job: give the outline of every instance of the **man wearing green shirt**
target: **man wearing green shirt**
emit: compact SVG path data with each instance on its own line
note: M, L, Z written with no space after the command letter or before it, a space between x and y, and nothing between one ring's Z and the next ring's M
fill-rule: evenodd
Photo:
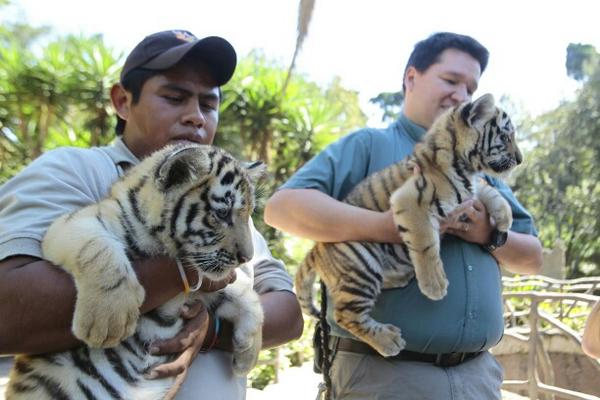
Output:
M499 341L503 333L500 264L515 273L536 273L541 266L541 246L530 216L514 197L510 189L498 180L487 177L488 182L496 187L511 204L514 221L505 243L493 250L489 246L494 226L483 204L476 200L468 200L460 206L460 212L467 215L468 220L446 221L441 249L441 255L449 282L448 295L439 301L428 300L419 290L414 279L406 287L384 290L380 296L372 314L375 319L399 326L408 347L400 356L384 359L334 323L329 311L328 316L336 354L330 371L333 399L499 399L503 370L487 350ZM360 241L400 242L390 211L381 213L351 206L340 201L365 177L405 157L434 121L444 110L471 99L488 60L488 51L472 37L451 33L437 33L416 44L405 69L403 85L405 98L401 117L386 129L363 129L346 136L328 147L298 171L267 203L264 216L267 223L289 233L323 242Z

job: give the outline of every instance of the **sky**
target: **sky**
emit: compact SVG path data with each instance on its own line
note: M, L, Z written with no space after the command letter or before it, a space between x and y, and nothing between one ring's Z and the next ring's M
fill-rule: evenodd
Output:
M421 0L417 1L385 0L317 0L308 35L297 63L297 72L324 86L336 76L341 76L343 86L359 93L362 108L368 116L370 125L380 124L380 110L367 101L381 92L395 92L401 89L404 66L415 43L434 32L453 31L473 36L488 48L491 54L488 68L483 75L476 96L489 92L498 97L506 95L526 112L535 115L552 109L573 96L578 84L567 76L565 67L566 47L570 42L592 44L600 51L600 0L545 1L537 0L455 0L445 1ZM0 19L20 20L35 25L50 25L57 34L69 33L102 34L107 44L126 54L147 34L165 29L187 29L197 36L222 35L232 43L241 58L253 49L262 49L267 56L287 66L291 60L296 38L298 0L173 0L169 2L150 0L105 0L101 1L45 0L12 0L12 6L2 9Z

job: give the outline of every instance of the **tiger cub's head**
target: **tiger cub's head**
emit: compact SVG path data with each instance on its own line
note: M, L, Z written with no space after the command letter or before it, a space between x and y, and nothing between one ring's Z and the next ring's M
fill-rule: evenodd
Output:
M246 164L238 161L222 149L211 146L189 144L182 146L171 146L159 151L154 164L153 179L156 192L147 194L157 197L153 209L149 213L154 215L156 229L162 229L158 234L170 252L186 267L199 268L200 273L213 280L223 279L232 269L250 260L254 254L249 220L255 204L254 185L265 172L265 165L260 162Z
M473 102L460 104L451 113L456 133L456 152L461 162L471 167L475 171L482 171L489 174L499 176L507 173L522 162L522 155L515 140L515 129L507 113L495 105L494 97L490 94L485 94Z

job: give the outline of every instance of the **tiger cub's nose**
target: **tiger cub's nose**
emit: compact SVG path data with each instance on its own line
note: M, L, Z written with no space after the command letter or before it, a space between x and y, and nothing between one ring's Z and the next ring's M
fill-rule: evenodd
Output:
M248 256L248 255L241 251L238 251L237 254L237 259L238 263L242 264L247 263L252 258Z

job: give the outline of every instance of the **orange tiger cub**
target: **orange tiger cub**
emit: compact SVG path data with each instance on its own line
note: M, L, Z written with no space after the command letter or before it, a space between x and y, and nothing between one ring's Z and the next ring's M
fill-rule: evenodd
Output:
M317 243L300 266L295 279L296 289L301 306L305 312L316 316L317 310L313 303L313 286L317 273L325 284L333 305L335 322L386 357L397 354L406 346L399 328L390 324L383 324L373 319L370 314L381 289L405 286L415 275L421 292L432 300L439 300L447 294L448 283L439 254L440 221L447 217L462 201L475 196L483 202L499 231L506 232L512 224L512 213L508 202L492 187L483 183L482 174L502 177L522 161L522 156L516 144L514 128L507 114L496 106L492 95L487 94L472 102L461 104L448 110L437 119L408 157L366 178L356 186L344 200L348 204L376 211L392 210L394 221L403 242L398 244L363 242Z

